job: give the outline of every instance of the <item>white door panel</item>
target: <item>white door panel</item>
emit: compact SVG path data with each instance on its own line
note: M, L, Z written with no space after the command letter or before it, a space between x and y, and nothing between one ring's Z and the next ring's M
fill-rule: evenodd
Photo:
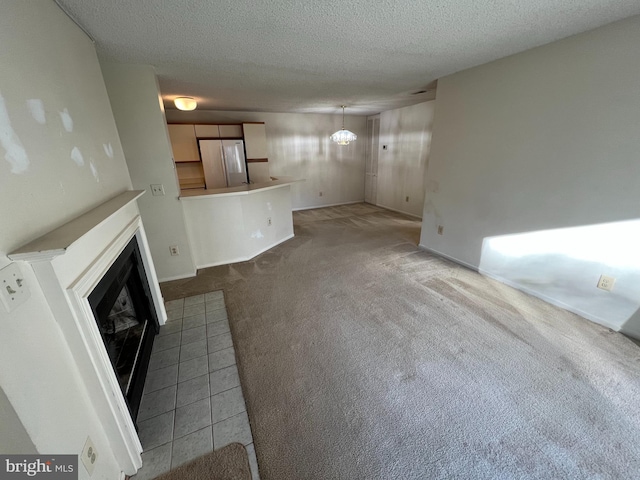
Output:
M377 115L367 118L367 135L365 147L365 202L370 203L375 205L377 201L377 181L378 159L379 139L380 117Z
M207 189L224 188L227 186L227 178L222 153L222 142L219 140L201 140L199 141L206 186Z
M222 147L224 151L224 156L226 164L227 178L228 186L239 186L247 183L246 166L244 152L244 142L240 140L222 140Z

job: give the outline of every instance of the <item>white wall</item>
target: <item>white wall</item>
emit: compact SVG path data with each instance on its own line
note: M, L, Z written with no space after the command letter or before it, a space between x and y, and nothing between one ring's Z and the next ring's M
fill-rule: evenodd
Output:
M292 186L292 205L293 209L364 201L364 142L366 134L366 117L345 115L345 127L358 135L359 139L347 146L338 146L329 140L329 136L342 127L342 115L211 111L198 110L191 112L183 112L175 110L166 110L166 116L169 123L237 123L254 121L265 122L266 128L270 176L289 176L307 180ZM321 198L319 192L323 193Z
M380 125L377 180L377 205L421 217L424 203L425 177L429 156L435 101L430 101L419 104L383 112L380 115ZM386 150L382 149L384 145L388 146Z
M439 80L421 238L421 244L533 293L617 329L640 304L638 266L640 233L636 223L619 222L639 220L640 188L640 97L638 86L640 31L640 16L632 18L447 77ZM595 288L600 272L619 277L611 294ZM545 232L544 248L536 236L527 232ZM576 237L571 227L591 226ZM437 225L444 225L444 235L437 235ZM510 243L510 234L525 234Z
M248 194L199 197L189 197L182 200L185 214L187 229L193 249L197 268L234 263L248 260L294 236L291 208L290 185L281 187L256 190Z
M144 65L130 65L102 62L102 71L134 188L148 190L139 200L138 204L147 234L152 256L160 282L195 275L195 270L190 247L186 232L182 207L178 198L179 191L163 107L153 67ZM165 196L151 196L150 184L163 184ZM171 256L169 248L177 244L180 256Z
M2 429L0 436L0 454L36 454L38 453L35 447L18 416L1 387L0 389L0 422Z
M9 264L6 253L132 187L94 48L90 40L50 0L8 0L3 3L0 19L0 123L0 268ZM21 263L19 267L31 292L30 300L9 313L0 305L0 385L39 452L79 454L89 434L101 454L92 478L117 478L120 471L102 427L99 423L68 347L29 265ZM89 478L84 467L79 467L79 479Z

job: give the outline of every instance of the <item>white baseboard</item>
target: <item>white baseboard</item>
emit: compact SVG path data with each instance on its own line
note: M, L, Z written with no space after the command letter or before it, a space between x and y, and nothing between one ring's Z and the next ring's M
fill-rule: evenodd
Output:
M357 200L359 201L354 201L344 202L332 204L328 204L313 206L302 207L292 208L292 211L298 211L316 209L320 208L337 206L353 204L362 203L364 203L364 200Z
M421 244L417 245L421 249L433 254L444 258L476 272L479 272L478 267L443 253L433 249L425 246Z
M615 331L619 331L620 327L616 326L601 318L549 296L531 289L525 286L482 269L478 272L483 275L498 281L518 290L522 291L528 294L541 299L546 302L576 314L595 323L602 325Z
M202 264L197 264L197 270L201 269L230 264L244 262L252 259L259 255L284 242L296 236L293 233L288 236L274 243L247 257L239 257L217 262Z
M413 214L397 209L393 208L380 204L376 204L376 206L392 211L399 213L418 219L422 220L422 217L417 215Z
M195 277L197 273L195 270L193 273L177 275L176 276L166 277L161 278L157 281L160 283L171 281L178 280Z
M463 266L479 273L484 276L491 278L517 290L521 291L538 298L548 303L573 313L593 322L601 325L615 331L619 331L621 327L613 325L606 320L574 307L570 305L524 286L513 281L479 268L443 253L420 244L419 248Z

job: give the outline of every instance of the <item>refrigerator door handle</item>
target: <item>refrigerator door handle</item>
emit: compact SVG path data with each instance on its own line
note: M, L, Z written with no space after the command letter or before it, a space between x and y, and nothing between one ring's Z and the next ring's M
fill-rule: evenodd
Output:
M225 154L222 142L221 141L219 146L220 150L220 153L222 161L222 167L224 174L227 187L230 186L229 175L226 161Z

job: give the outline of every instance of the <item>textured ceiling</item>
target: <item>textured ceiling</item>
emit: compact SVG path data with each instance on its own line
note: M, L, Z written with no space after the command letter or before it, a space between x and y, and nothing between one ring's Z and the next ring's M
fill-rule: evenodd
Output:
M119 62L151 64L156 68L166 108L174 108L171 99L183 95L196 97L202 109L286 112L314 112L337 113L341 104L348 105L347 113L369 114L419 102L433 98L433 92L411 95L414 91L425 90L439 77L515 53L640 13L639 0L428 0L416 1L362 0L341 1L331 0L275 0L259 2L252 0L57 0L66 12L94 38L100 58Z

